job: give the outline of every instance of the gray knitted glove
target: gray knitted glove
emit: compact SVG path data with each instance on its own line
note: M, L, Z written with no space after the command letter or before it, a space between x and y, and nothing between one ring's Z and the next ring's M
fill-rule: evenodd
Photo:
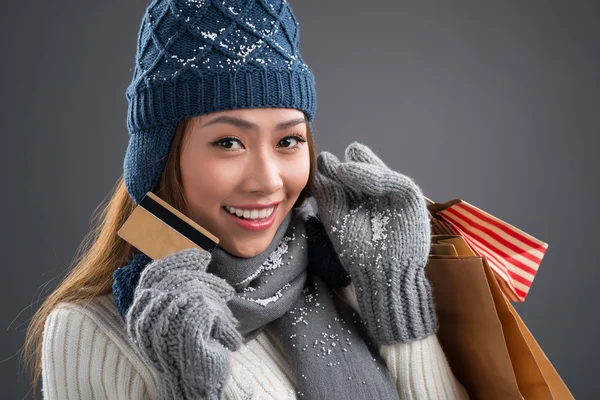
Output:
M135 290L133 303L126 315L127 332L145 358L149 360L159 373L159 399L220 399L229 375L228 349L237 351L243 339L236 327L237 321L225 302L235 294L235 290L224 280L205 271L211 259L211 252L195 249L188 249L150 262L141 273L140 280Z
M348 146L345 152L346 162L342 163L331 153L321 152L317 158L317 171L313 191L318 208L317 215L323 223L343 266L353 281L363 321L373 340L380 344L404 343L423 338L435 333L438 329L431 287L425 275L425 267L427 263L431 244L431 227L425 200L419 187L408 177L388 168L367 146L354 142Z

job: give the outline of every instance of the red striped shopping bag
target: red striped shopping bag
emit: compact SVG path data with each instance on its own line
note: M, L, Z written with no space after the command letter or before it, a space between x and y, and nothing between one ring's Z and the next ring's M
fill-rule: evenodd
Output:
M455 199L442 203L437 203L425 197L431 216L433 234L452 234L462 236L469 245L477 254L486 257L504 294L510 301L523 302L528 293L548 246L549 245L461 199Z

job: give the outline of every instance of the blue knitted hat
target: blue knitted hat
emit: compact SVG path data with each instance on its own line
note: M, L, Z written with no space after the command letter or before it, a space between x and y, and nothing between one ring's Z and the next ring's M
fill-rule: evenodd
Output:
M137 205L148 192L159 182L178 122L193 116L229 109L270 107L295 108L304 112L310 124L313 120L316 110L315 79L299 53L299 28L289 4L284 0L153 0L146 10L140 27L133 80L125 92L129 104L127 123L130 137L124 161L124 180L129 193Z

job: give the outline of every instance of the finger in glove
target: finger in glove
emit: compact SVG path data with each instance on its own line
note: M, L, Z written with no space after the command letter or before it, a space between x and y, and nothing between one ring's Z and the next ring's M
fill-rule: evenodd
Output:
M345 153L345 161L359 162L371 164L379 166L383 168L388 168L386 164L367 146L362 144L358 142L353 142L346 148Z
M338 171L338 178L346 185L371 197L393 196L405 199L414 197L421 191L411 178L385 167L385 168L376 165L356 162L348 162L341 165Z

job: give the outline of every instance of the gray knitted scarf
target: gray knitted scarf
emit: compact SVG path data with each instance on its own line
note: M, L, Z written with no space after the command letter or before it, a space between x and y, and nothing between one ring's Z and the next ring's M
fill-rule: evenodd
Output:
M298 383L298 394L301 398L314 400L327 399L399 399L398 394L391 376L376 347L371 342L359 315L337 295L333 293L322 278L308 272L308 248L309 244L305 222L307 217L313 213L310 203L306 202L304 206L292 209L277 230L273 240L266 250L252 258L243 258L231 255L219 247L214 249L207 271L224 279L236 289L236 295L227 303L239 323L238 327L246 342L254 338L269 324L273 324L279 334L280 344L288 356L288 360Z

